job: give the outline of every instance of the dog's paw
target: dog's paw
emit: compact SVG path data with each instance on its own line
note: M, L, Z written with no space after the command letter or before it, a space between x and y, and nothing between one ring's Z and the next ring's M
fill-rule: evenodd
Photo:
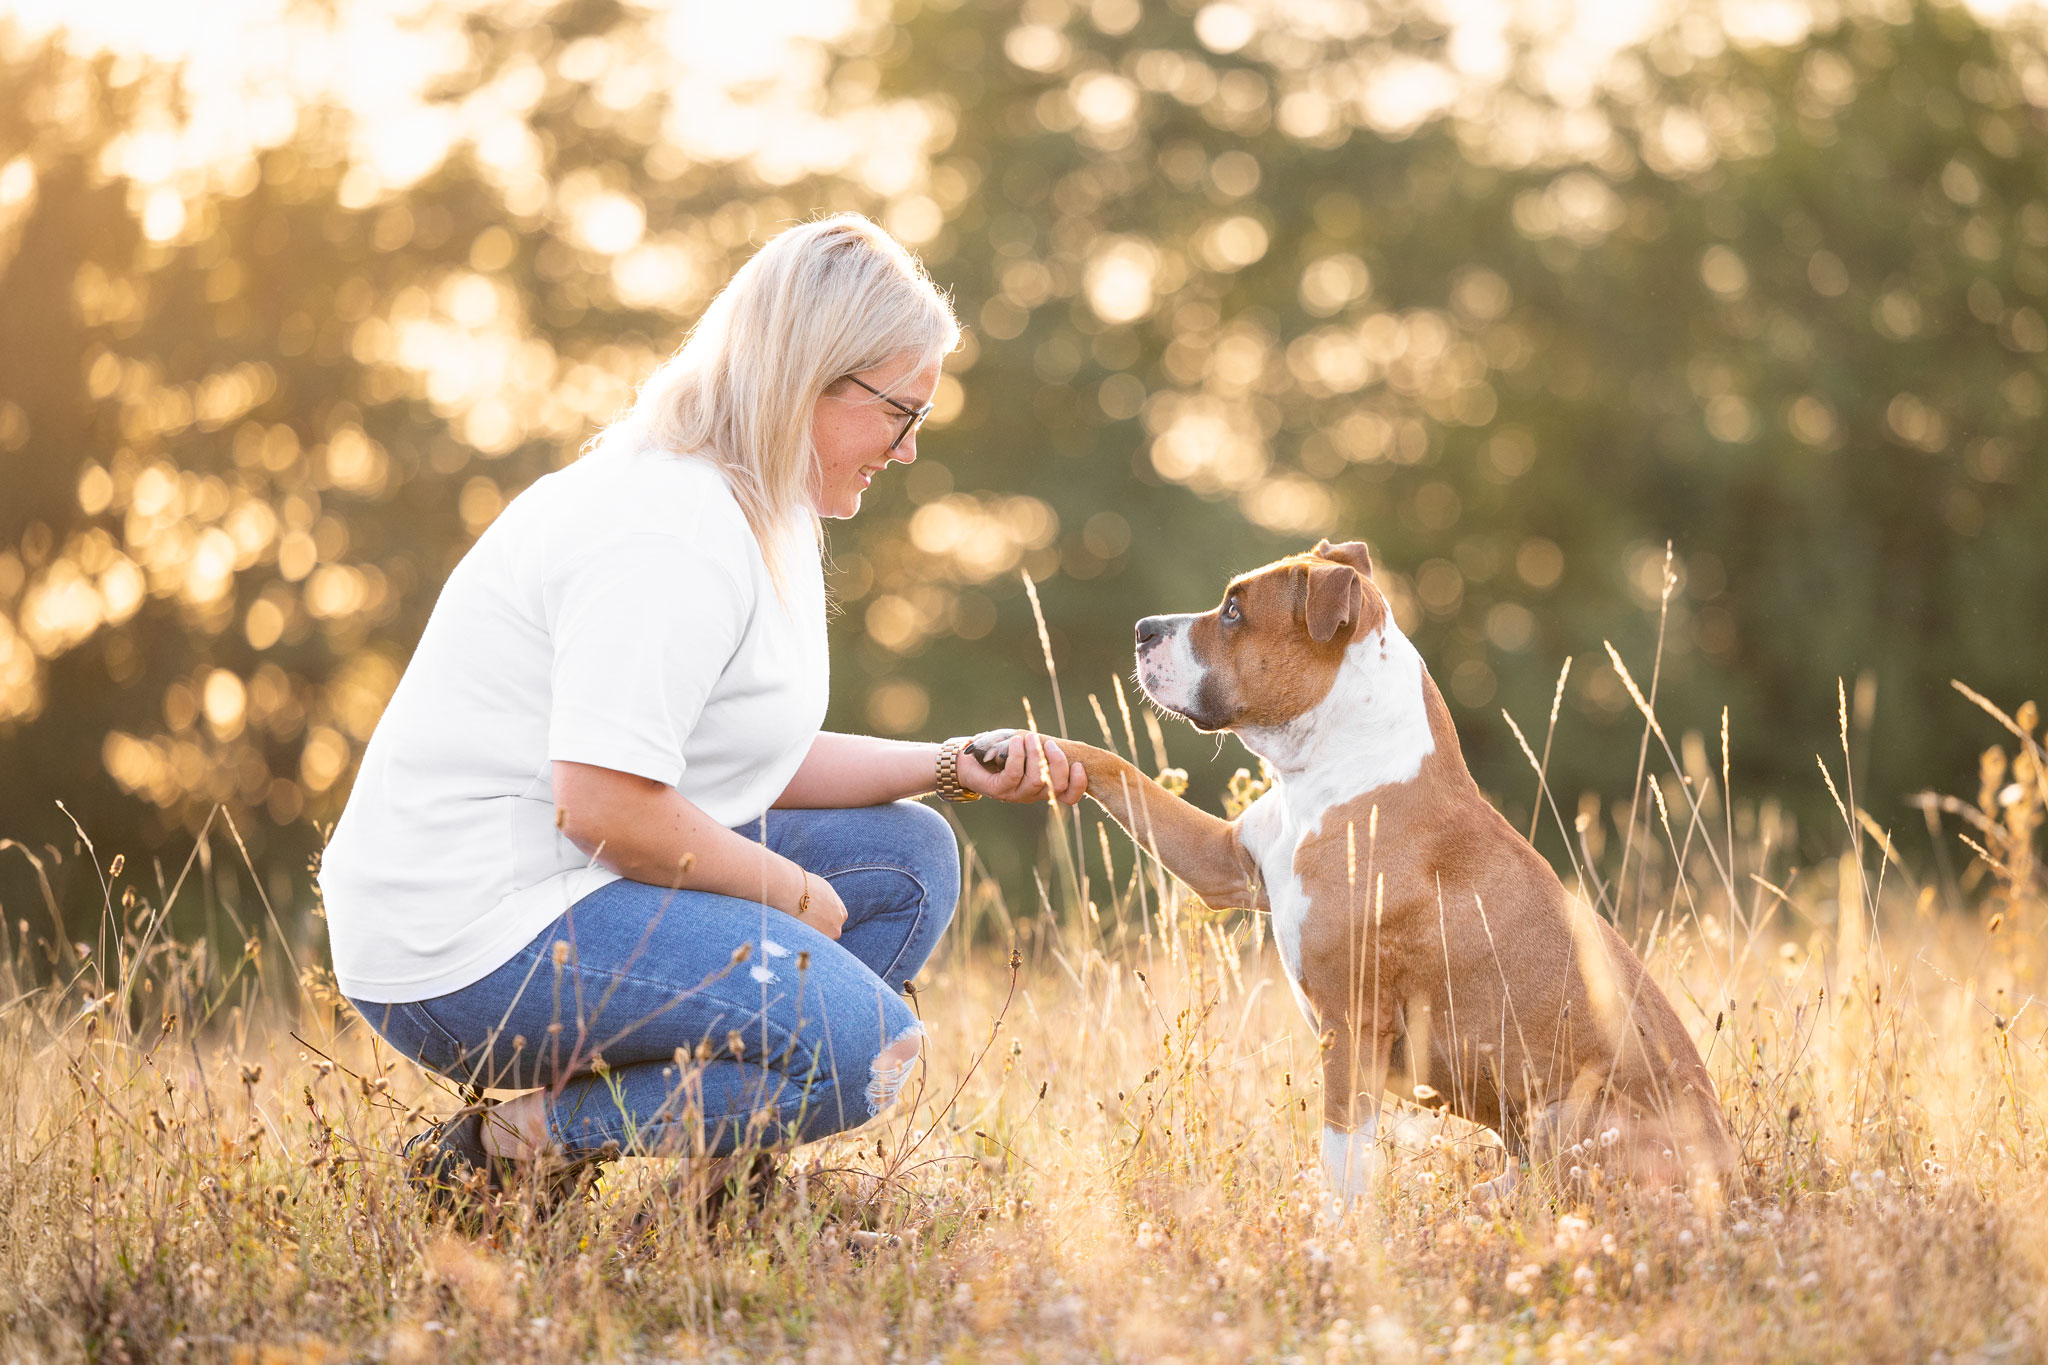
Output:
M1000 772L1005 767L1010 740L1019 732L1013 729L996 729L978 733L965 745L965 751L992 772Z
M1468 1200L1479 1212L1491 1212L1507 1201L1519 1184L1519 1165L1511 1159L1505 1171L1499 1176L1472 1186L1468 1192Z

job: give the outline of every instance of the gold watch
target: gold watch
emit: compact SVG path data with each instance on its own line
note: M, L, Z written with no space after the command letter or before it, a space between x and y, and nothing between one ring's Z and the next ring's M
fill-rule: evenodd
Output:
M936 795L949 802L962 803L980 800L980 795L965 788L959 780L958 771L959 756L971 739L967 735L946 740L939 748L936 766Z

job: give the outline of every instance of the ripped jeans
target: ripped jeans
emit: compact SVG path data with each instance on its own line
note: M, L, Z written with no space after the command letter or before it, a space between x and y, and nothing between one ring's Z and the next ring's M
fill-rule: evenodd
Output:
M837 942L774 909L743 899L616 880L588 894L490 976L446 995L410 1003L352 1002L392 1047L432 1070L474 1087L549 1090L548 1127L553 1141L572 1156L616 1142L622 1151L725 1154L743 1146L811 1140L857 1127L891 1104L913 1067L923 1032L901 989L926 959L953 915L960 882L960 858L951 828L939 813L912 801L870 808L774 811L742 830L832 884L849 912Z

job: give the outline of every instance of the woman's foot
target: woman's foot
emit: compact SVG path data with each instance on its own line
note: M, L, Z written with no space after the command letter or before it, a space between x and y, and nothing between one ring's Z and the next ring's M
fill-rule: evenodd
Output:
M408 1183L426 1200L431 1212L461 1216L468 1222L503 1197L508 1164L492 1158L484 1149L481 1121L487 1107L481 1104L468 1106L412 1135L403 1145L400 1154Z
M698 1205L703 1224L708 1227L717 1222L726 1208L738 1200L751 1211L765 1207L774 1191L780 1164L777 1154L766 1149L714 1159L707 1174L708 1185Z
M601 1167L620 1154L615 1142L590 1152L566 1155L551 1148L526 1148L526 1159L511 1155L497 1138L507 1127L498 1120L501 1106L473 1104L413 1135L400 1150L409 1183L426 1198L432 1211L451 1215L474 1231L522 1184L531 1184L535 1214L546 1218L593 1184Z
M721 1157L684 1158L675 1172L661 1181L657 1191L626 1225L625 1238L628 1245L645 1251L652 1248L658 1232L666 1225L692 1226L707 1231L716 1226L728 1208L738 1205L751 1214L766 1206L774 1192L780 1166L780 1155L764 1149Z

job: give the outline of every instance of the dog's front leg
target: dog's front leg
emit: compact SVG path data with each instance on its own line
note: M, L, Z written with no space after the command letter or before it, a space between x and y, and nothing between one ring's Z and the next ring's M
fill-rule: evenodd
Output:
M1080 741L1028 735L1030 743L1055 742L1070 761L1081 764L1087 775L1087 793L1175 876L1212 907L1265 908L1264 891L1256 863L1242 844L1236 823L1212 815L1179 798L1120 756ZM1005 747L1019 731L995 730L974 737L967 750L983 764L999 771L1006 763Z
M1353 1022L1366 1011L1359 1011L1327 1022L1323 1038L1325 1120L1322 1141L1322 1161L1330 1189L1329 1212L1340 1220L1358 1203L1369 1201L1377 1191L1387 1160L1378 1139L1380 1108L1390 1066L1394 1036L1393 1020Z

